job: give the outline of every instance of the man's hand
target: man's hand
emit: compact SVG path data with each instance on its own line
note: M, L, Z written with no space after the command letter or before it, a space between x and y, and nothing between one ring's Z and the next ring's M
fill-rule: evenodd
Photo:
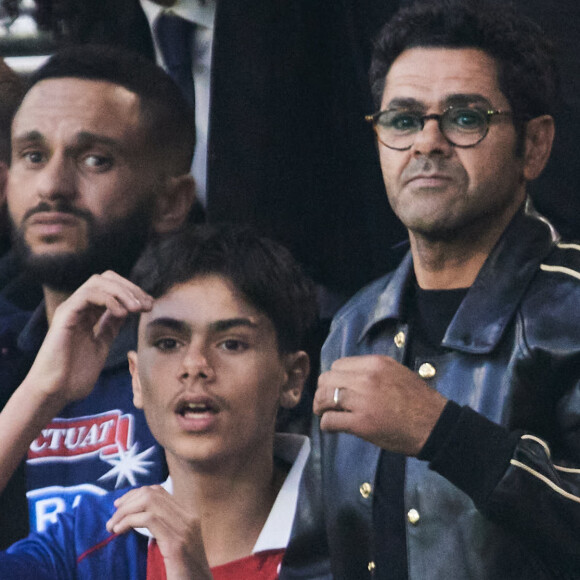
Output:
M42 391L45 395L58 397L63 406L69 402L82 399L90 393L104 365L111 345L128 315L150 310L153 302L151 297L134 284L112 271L108 271L101 275L94 275L56 309L50 328L26 380L27 383Z
M366 355L339 359L334 362L330 370L320 376L314 402L314 412L321 417L320 428L325 431L351 433L384 449L415 457L422 448L439 417L447 401L442 395L433 389L415 373L387 356L377 355Z
M209 580L213 578L206 557L202 537L199 516L195 513L189 513L180 506L172 496L160 486L155 485L132 490L115 501L116 511L107 523L107 529L112 533L120 534L135 528L146 527L155 538L165 562L167 580Z
M111 345L128 314L149 311L153 303L152 298L135 285L112 271L92 277L56 309L49 331L27 376L13 394L0 414L0 440L4 443L0 447L0 493L40 430L71 401L83 399L91 392L105 362Z

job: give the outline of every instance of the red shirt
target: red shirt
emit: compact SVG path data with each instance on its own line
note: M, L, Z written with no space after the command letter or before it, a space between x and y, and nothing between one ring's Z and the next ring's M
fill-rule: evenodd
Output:
M211 571L215 580L278 580L280 567L285 549L278 549L261 552L212 568ZM165 568L163 558L156 542L151 540L148 548L147 569L147 580L166 580Z

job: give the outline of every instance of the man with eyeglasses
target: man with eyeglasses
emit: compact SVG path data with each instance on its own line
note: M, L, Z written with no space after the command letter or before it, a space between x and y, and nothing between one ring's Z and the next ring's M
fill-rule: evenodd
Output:
M368 117L375 129L383 174L390 204L409 232L410 251L397 270L362 290L336 315L322 353L322 371L313 407L320 418L317 449L321 462L325 515L334 578L531 580L580 576L580 245L562 243L550 224L532 209L525 186L541 173L549 157L554 135L553 111L558 88L551 47L539 28L510 7L466 0L429 0L400 10L379 34L371 68L371 81L379 112Z

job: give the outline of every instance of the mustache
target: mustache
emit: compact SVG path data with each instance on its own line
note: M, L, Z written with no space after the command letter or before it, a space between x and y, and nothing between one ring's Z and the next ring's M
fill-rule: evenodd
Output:
M404 181L408 181L420 176L439 174L450 174L454 173L454 167L445 159L437 157L418 157L420 158L413 159L405 168L401 176Z
M23 218L23 222L27 220L32 216L38 213L52 212L67 213L86 220L92 223L93 219L92 215L88 210L83 210L73 206L67 202L60 201L55 204L50 204L47 202L41 202L36 206L26 211Z

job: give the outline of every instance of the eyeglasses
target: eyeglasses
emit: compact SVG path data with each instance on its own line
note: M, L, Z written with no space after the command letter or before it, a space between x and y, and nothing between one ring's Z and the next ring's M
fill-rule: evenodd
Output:
M414 142L417 134L422 130L427 120L437 120L440 132L449 143L460 148L467 148L475 146L485 138L488 133L491 120L495 116L512 115L512 111L492 110L486 110L470 107L449 107L441 114L422 115L414 111L395 109L384 110L365 117L367 121L372 123L378 139L382 144L391 149L402 151L410 149Z

